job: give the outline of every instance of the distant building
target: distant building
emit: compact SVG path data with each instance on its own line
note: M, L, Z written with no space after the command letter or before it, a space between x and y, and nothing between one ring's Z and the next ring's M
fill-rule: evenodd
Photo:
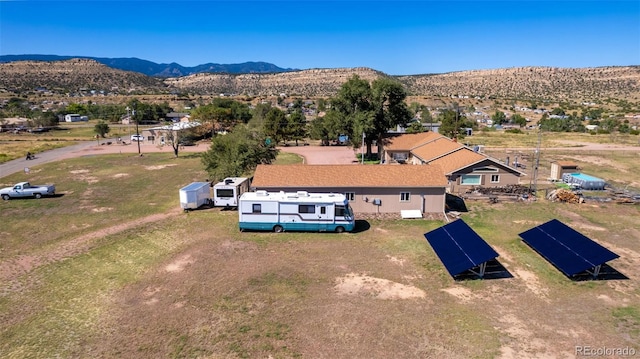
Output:
M66 114L65 117L65 122L75 122L88 121L88 116L82 116L78 114Z

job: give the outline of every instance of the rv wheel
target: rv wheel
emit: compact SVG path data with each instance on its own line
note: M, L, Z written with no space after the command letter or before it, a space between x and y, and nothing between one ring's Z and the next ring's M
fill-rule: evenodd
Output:
M283 232L283 227L279 225L275 225L277 226L274 226L273 230L275 231L273 232L279 233Z
M337 226L335 230L336 232L337 233L343 233L345 229L343 228L345 227L339 226L338 227Z

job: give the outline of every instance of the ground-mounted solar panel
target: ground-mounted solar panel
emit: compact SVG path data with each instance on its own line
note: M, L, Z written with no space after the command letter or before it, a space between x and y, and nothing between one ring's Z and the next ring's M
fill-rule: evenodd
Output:
M426 233L424 235L449 273L454 277L477 267L479 269L475 273L482 277L487 262L498 257L498 253L492 248L474 231L461 219L460 219Z
M543 224L519 234L522 239L526 243L567 276L571 277L589 270L596 278L602 264L619 257L618 255L556 219L554 219Z

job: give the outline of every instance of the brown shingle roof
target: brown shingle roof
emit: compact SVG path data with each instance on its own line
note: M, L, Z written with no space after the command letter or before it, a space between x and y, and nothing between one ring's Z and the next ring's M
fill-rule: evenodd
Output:
M485 156L465 148L459 150L437 159L429 163L429 165L438 165L445 171L443 172L447 174L459 169L477 162L488 158Z
M385 139L384 149L390 151L408 151L424 143L438 138L443 136L437 133L429 131L429 132L416 133L410 134L404 134L392 137Z
M306 187L310 188L318 187L446 187L447 181L442 168L436 165L258 165L251 185L256 188L275 187Z
M431 141L418 147L411 151L413 155L419 158L424 161L429 161L446 154L455 151L464 147L462 144L453 141L445 137L441 137Z

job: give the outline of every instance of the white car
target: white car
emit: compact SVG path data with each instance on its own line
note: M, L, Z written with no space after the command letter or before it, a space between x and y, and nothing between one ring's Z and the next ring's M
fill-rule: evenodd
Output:
M131 135L131 141L144 141L144 137L142 135L136 134L135 135Z

